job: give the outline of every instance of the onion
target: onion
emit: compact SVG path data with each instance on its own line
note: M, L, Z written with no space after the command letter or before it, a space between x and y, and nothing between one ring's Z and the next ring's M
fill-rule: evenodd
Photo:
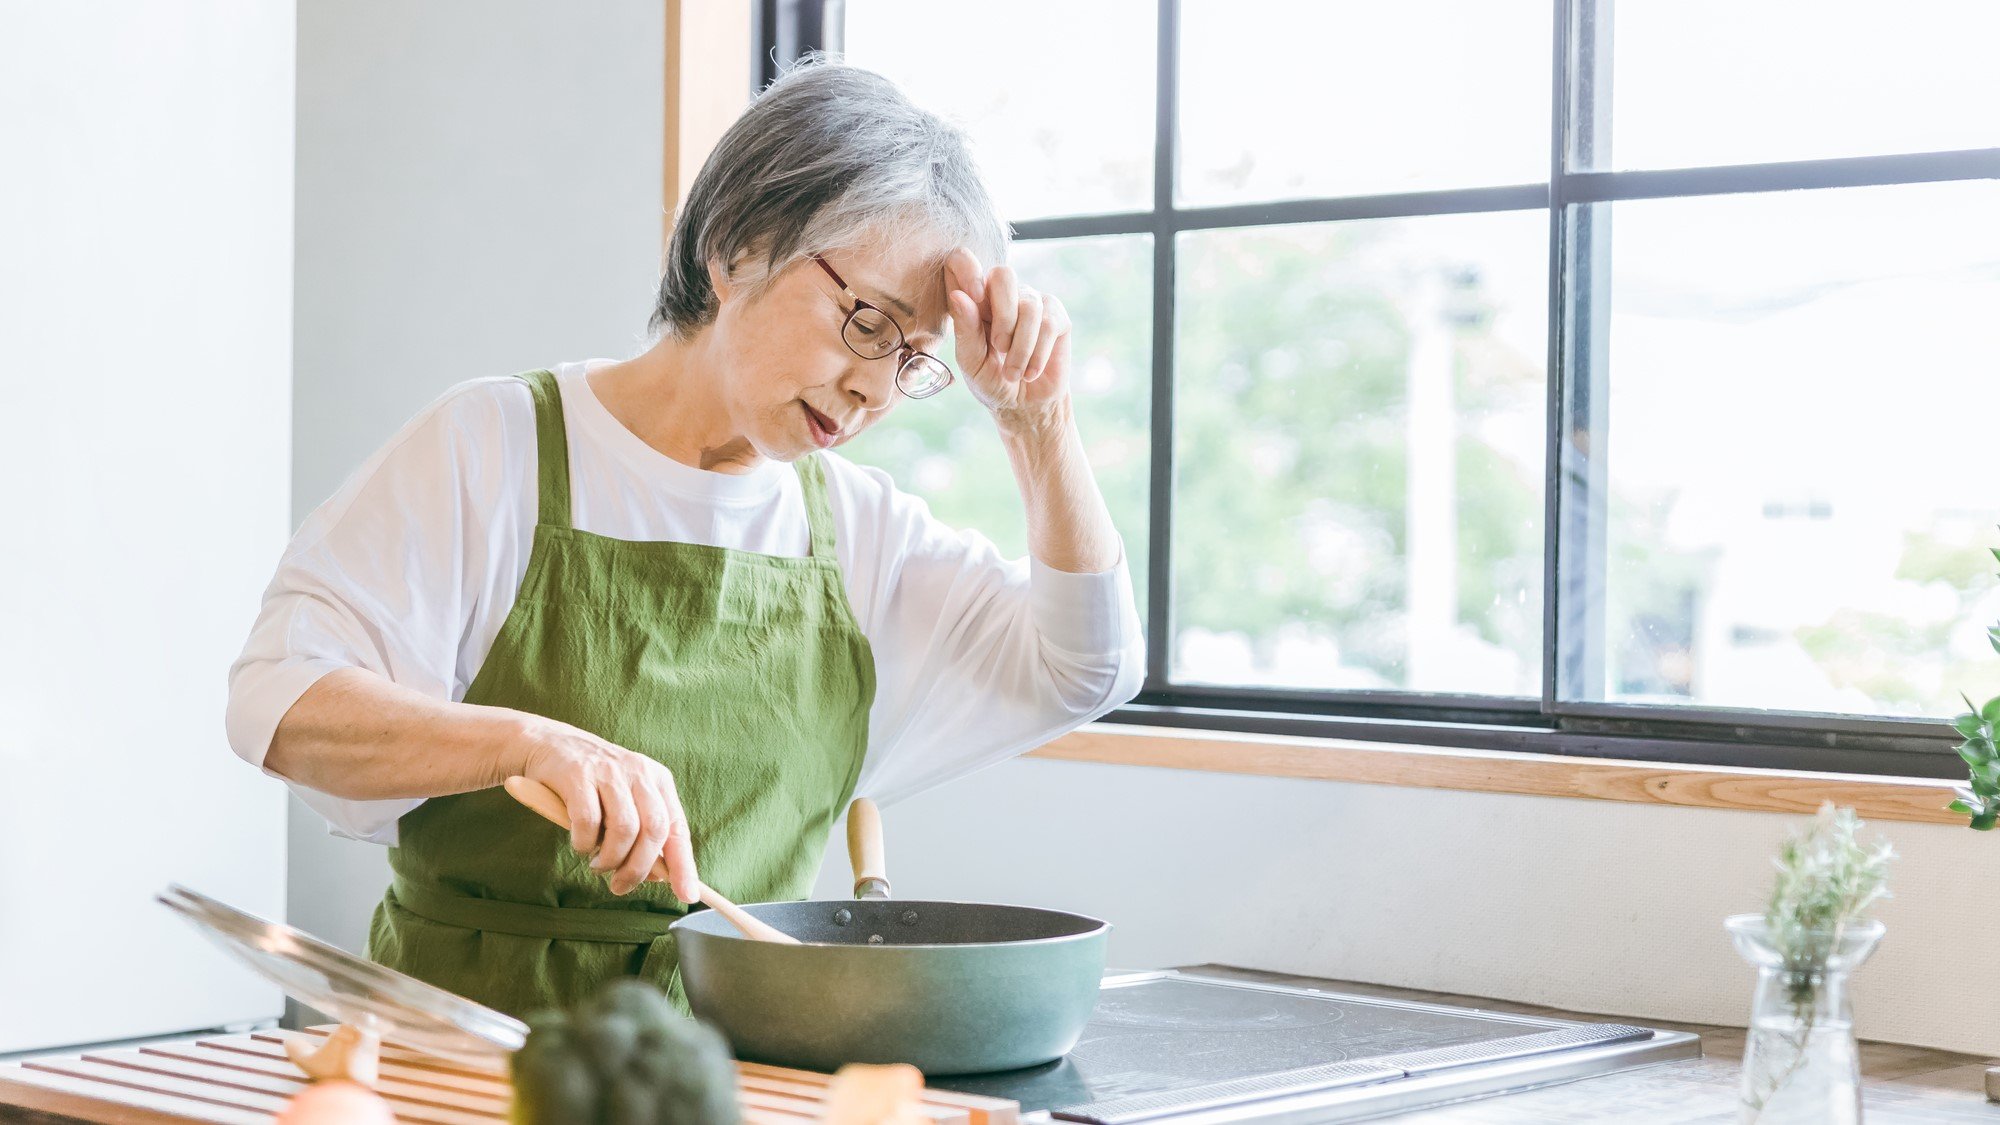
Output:
M395 1125L396 1119L387 1102L373 1091L351 1081L340 1080L315 1083L293 1097L276 1119L276 1125Z

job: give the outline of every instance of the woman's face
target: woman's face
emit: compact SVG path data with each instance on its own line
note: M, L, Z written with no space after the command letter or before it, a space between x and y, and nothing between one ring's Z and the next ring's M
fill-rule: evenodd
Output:
M720 305L711 332L720 362L726 365L721 387L732 424L763 456L784 462L847 442L883 418L902 396L893 381L903 355L898 351L873 361L859 356L844 343L841 329L853 305L825 270L806 258L781 271L763 292L752 297L711 269ZM940 257L931 247L892 248L826 253L822 257L856 294L895 319L911 348L945 356L943 330L947 320Z

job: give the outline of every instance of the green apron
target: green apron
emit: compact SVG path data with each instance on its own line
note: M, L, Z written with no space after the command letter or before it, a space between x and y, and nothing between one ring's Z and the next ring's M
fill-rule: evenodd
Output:
M875 682L871 652L848 603L835 549L822 465L816 454L796 463L810 528L810 558L777 557L694 544L616 540L571 527L567 439L556 378L544 370L527 375L536 409L539 505L530 558L514 605L463 701L519 709L569 723L660 762L672 771L690 826L701 879L738 903L806 898L832 828L852 793L862 761ZM569 835L495 789L429 799L400 820L400 843L389 852L394 878L372 921L368 954L384 964L513 1015L573 1004L611 977L637 974L661 984L684 1008L670 923L688 911L663 884L649 882L620 899L571 847Z

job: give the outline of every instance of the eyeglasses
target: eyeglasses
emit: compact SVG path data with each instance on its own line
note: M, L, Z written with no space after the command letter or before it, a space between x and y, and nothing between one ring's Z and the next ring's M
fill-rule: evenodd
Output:
M860 298L822 257L811 255L812 260L824 270L854 306L842 325L842 338L850 350L864 359L876 360L898 352L902 357L894 379L897 386L909 398L925 398L942 391L953 381L953 373L947 365L936 357L910 346L897 322L886 312Z

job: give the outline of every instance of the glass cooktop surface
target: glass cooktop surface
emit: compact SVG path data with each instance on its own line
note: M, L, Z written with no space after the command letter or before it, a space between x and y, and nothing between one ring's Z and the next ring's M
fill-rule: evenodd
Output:
M1351 1090L1465 1071L1500 1060L1547 1056L1618 1043L1638 1043L1655 1035L1647 1029L1549 1020L1174 973L1107 978L1092 1020L1068 1057L1039 1067L997 1074L938 1079L939 1087L1017 1100L1025 1112L1050 1111L1063 1120L1116 1122L1146 1120L1199 1109L1339 1088Z

